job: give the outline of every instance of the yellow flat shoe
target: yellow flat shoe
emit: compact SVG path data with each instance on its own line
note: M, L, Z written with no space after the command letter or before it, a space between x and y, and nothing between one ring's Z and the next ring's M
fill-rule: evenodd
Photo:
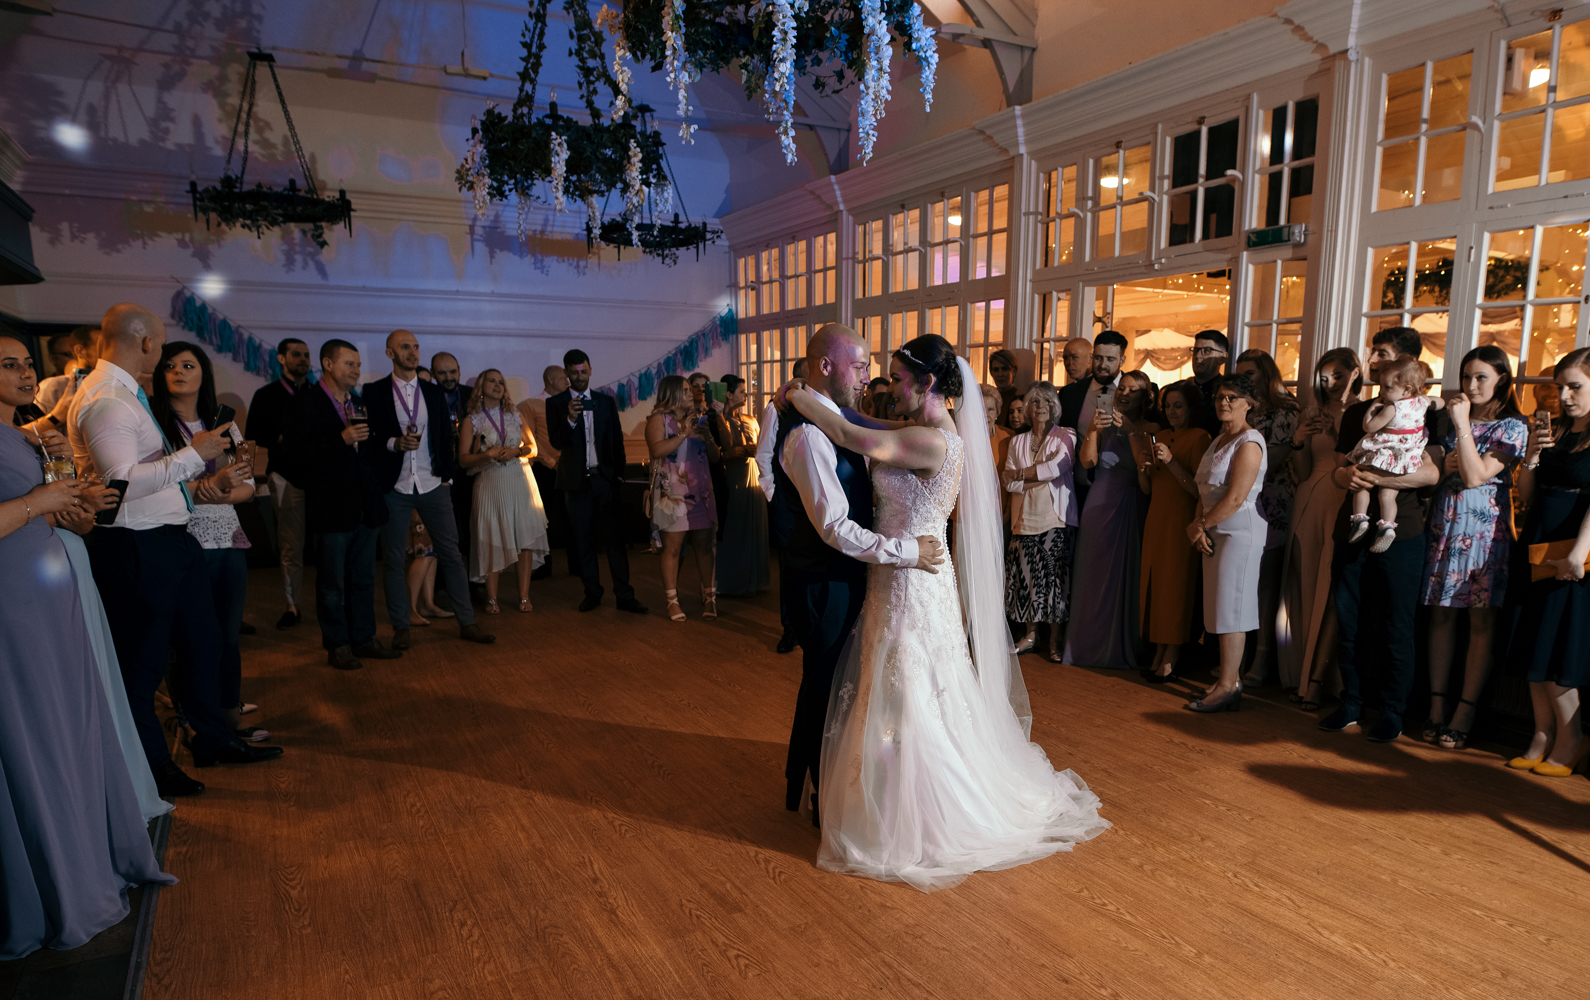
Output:
M1513 769L1526 770L1531 770L1537 766L1544 762L1544 758L1530 758L1519 756L1512 759L1506 762L1506 766Z
M1549 764L1544 761L1530 769L1533 773L1541 776L1560 777L1568 777L1583 768L1590 756L1590 738L1584 738L1582 742L1580 749L1571 763L1567 765Z

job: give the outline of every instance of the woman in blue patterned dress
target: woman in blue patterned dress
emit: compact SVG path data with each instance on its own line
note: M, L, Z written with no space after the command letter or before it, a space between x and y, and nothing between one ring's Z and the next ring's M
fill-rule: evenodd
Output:
M1429 514L1426 531L1428 540L1422 603L1430 607L1429 653L1431 708L1422 733L1425 740L1451 750L1466 747L1477 701L1489 674L1498 613L1507 590L1508 562L1512 540L1511 493L1513 470L1525 453L1529 430L1515 403L1508 357L1496 346L1482 346L1468 352L1460 366L1462 391L1449 402L1447 429L1434 443L1445 449L1444 475ZM1469 638L1461 695L1448 723L1446 687L1455 650L1459 611L1467 611Z

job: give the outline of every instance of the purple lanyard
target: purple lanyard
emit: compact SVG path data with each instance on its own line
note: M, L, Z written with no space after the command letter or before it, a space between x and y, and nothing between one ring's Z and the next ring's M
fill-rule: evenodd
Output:
M318 384L332 402L344 426L348 426L350 422L351 393L347 402L338 402L328 385L326 380L322 379Z
M506 445L506 431L505 433L506 422L505 417L499 421L493 418L491 410L483 409L483 413L487 418L489 424L496 430L499 435L501 445Z
M185 441L191 444L193 437L193 432L187 427L187 422L178 417L176 421L180 433ZM216 470L216 463L214 459L206 461L205 468L206 474L213 474Z
M402 408L407 420L406 431L408 426L417 426L417 415L419 407L418 398L412 408L410 406L399 387L399 381L394 377L392 385L395 399ZM417 378L414 384L416 396L419 392Z
M281 384L291 397L296 394L296 390L290 381L285 376L279 380Z

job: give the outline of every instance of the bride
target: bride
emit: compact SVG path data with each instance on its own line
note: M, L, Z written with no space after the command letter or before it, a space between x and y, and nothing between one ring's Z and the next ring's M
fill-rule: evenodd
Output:
M941 336L916 337L893 353L890 374L897 411L909 419L889 429L853 425L802 387L790 387L786 400L839 446L869 458L876 499L875 531L890 537L944 536L951 513L955 518L954 567L938 573L873 564L849 652L835 674L822 750L819 787L822 845L816 863L827 870L910 884L924 892L951 887L973 872L1013 867L1050 855L1103 832L1110 824L1098 815L1099 800L1073 771L1055 771L1042 748L1029 741L1031 710L1005 622L1000 492L983 407L963 400L963 391L979 392L972 369ZM953 398L959 420L952 420L946 401Z

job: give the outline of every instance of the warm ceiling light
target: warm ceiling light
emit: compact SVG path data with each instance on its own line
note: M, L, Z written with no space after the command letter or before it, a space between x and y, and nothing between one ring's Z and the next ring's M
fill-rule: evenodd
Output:
M952 226L960 226L963 218L958 214L952 214L948 216L948 223Z
M1120 184L1119 178L1115 176L1105 176L1100 179L1101 186L1107 188L1117 188Z
M1544 85L1549 80L1550 74L1549 67L1544 66L1540 66L1531 70L1528 85L1531 89Z
M90 141L89 133L81 126L69 121L58 121L53 126L51 132L52 136L57 143L63 147L74 152L82 152L88 148Z

